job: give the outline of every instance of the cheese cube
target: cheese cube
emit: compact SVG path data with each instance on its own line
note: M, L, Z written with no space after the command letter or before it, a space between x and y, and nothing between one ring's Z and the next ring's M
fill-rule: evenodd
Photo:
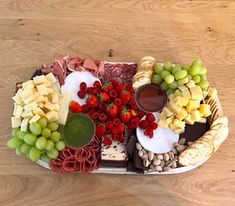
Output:
M23 112L23 107L19 105L18 105L16 110L15 115L16 118L20 118Z
M180 85L183 85L189 82L189 78L187 77L184 78L180 80L178 80L178 84Z
M42 102L38 103L38 108L39 106L42 110L44 108L44 104L45 103Z
M210 109L210 105L206 104L201 104L200 107L200 113L201 115L206 117L210 115L211 113Z
M11 98L18 104L22 104L23 102L20 96L20 95L17 94Z
M190 90L192 99L196 100L200 100L200 102L203 98L203 96L202 89L198 86L197 86L190 88Z
M24 111L21 116L24 118L31 118L35 115L31 112L33 111Z
M206 118L203 117L202 116L198 122L202 123L206 123Z
M158 122L159 126L159 127L163 128L167 128L168 127L168 123L167 123L166 119L160 119L159 124Z
M175 101L177 105L182 107L187 105L188 103L188 99L186 97L178 96L176 98L175 96Z
M44 96L43 96L39 94L38 94L36 98L35 97L34 102L38 103L37 104L44 101Z
M50 101L49 100L47 96L45 96L44 95L43 100L42 102L46 103Z
M184 128L185 126L185 122L181 121L177 120L179 119L174 119L174 121L170 124L172 125L172 129L173 129L176 130L174 129Z
M38 106L36 102L31 102L33 103L27 104L25 105L24 108L25 111L30 111L36 108L38 107L36 106Z
M39 84L41 85L37 85L36 87L38 91L41 95L48 95L48 91L46 85L44 84Z
M48 120L48 122L57 121L59 120L59 117L58 112L54 111L48 111L50 112L46 113L46 117Z
M22 100L25 104L29 104L30 103L36 98L35 95L31 95L26 98L23 98Z
M186 98L191 99L191 95L189 90L188 89L183 91L182 92L182 96L184 96Z
M44 82L47 80L45 76L46 75L39 75L41 76L37 76L33 78L33 81L35 85L46 83Z
M22 100L29 97L29 96L33 95L35 91L34 92L33 88L29 87L31 88L28 87L27 88L23 90L20 94Z
M57 83L56 82L57 80L53 73L51 73L51 72L46 75L47 80L51 82L51 84Z
M22 84L23 89L27 87L34 87L34 85L33 80L29 80L23 83Z
M181 134L185 132L185 128L178 128L174 130L175 132L176 133Z
M55 92L53 92L51 96L51 99L52 103L59 103L59 95Z
M182 109L176 116L176 117L178 120L182 120L186 118L188 114L188 112L184 109Z
M17 110L18 104L14 103L13 112L13 116L15 116Z
M45 86L49 88L50 86L51 88L51 82L50 81L46 79L44 85L45 83Z
M26 118L22 120L21 125L21 131L26 132L27 130L29 119Z
M168 125L173 122L174 118L174 116L170 116L172 117L168 117L166 120L167 125Z
M193 121L198 121L202 118L201 117L199 110L196 110L191 112L191 116Z
M53 104L54 109L55 111L59 111L60 109L60 105L58 104Z
M172 102L169 102L167 106L173 113L177 114L179 111L180 113L181 107L178 106L175 102L171 101Z
M60 91L60 87L57 86L57 84L52 84L51 87L54 91L59 92Z
M48 102L44 105L44 109L45 108L49 110L54 110L54 105L49 102Z
M181 91L177 89L174 93L174 96L182 96L182 92Z
M186 85L189 89L195 86L195 82L192 80L190 80Z
M16 128L20 127L21 123L21 118L17 118L13 116L12 118L11 116L11 122L12 128Z
M173 113L170 109L169 110L166 106L161 113L161 117L165 117L165 118L169 117L173 115Z
M208 91L208 96L215 100L216 100L218 93L216 89L215 88L211 88L211 86Z
M47 88L48 94L50 94L54 92L54 90L50 88Z
M194 110L198 109L200 105L200 101L196 100L189 100L189 102L187 106L186 107L188 113L189 113L193 110Z
M188 90L188 89L185 85L182 85L178 86L178 89L182 92L186 90Z
M187 124L192 125L194 124L194 120L193 122L192 117L190 113L185 119L186 120L184 120Z
M41 117L37 114L32 118L30 119L29 123L37 122Z
M36 115L37 114L41 116L45 116L45 114L41 108L39 107L37 107L37 108L33 110L33 113Z

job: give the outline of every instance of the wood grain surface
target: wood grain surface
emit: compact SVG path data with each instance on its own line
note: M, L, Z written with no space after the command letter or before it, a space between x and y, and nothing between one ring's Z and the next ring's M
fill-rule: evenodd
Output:
M0 0L0 130L0 206L36 206L43 205L50 206L99 205L103 206L108 205L158 205L162 206L197 205L209 206L216 205L235 205L235 143L234 139L235 131L235 26L235 1L231 0L121 0L112 1L105 0ZM160 63L168 59L176 63L190 63L194 57L200 56L208 68L208 77L211 84L218 89L225 114L229 117L230 134L227 140L209 160L199 168L187 173L177 175L153 176L144 176L104 175L98 174L94 175L57 175L31 162L23 157L17 157L13 150L6 148L5 144L10 135L10 117L12 113L12 104L11 97L14 91L16 82L27 80L35 69L42 64L51 62L55 57L61 57L67 54L113 61L135 61L146 55L154 55ZM114 57L108 57L107 53L109 49L114 49Z

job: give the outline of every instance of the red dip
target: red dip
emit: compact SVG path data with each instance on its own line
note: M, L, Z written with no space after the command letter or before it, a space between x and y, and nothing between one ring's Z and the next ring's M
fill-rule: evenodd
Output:
M147 112L157 112L162 110L165 105L167 101L167 97L166 92L162 90L160 86L156 84L148 84L142 86L137 89L135 97L137 105L143 110Z

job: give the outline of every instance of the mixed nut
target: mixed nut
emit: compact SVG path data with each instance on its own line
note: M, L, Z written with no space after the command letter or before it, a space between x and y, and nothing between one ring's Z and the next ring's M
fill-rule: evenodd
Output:
M182 138L179 141L179 142L174 143L174 148L169 152L162 154L154 154L153 152L145 150L140 144L141 143L136 143L136 148L138 152L138 156L142 159L144 167L148 168L150 172L151 171L157 171L159 172L168 171L172 169L177 167L178 165L179 154L185 150L190 143L186 144L186 139Z

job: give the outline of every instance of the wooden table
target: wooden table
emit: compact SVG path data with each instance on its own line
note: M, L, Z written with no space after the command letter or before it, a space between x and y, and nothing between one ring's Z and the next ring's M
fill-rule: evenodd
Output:
M0 206L43 205L49 206L90 205L171 205L235 205L235 142L232 138L235 134L235 105L235 2L218 0L151 0L134 1L123 0L117 1L99 0L53 0L1 0L0 5L0 98L0 120L1 132L0 155ZM223 108L230 121L230 135L226 141L207 163L191 172L169 176L148 176L96 175L57 175L31 162L23 157L16 157L14 151L6 148L5 144L10 135L10 117L12 113L12 104L11 97L15 89L15 82L27 80L35 69L42 64L51 62L54 58L63 56L68 54L113 61L136 61L146 55L154 55L159 62L170 60L177 63L190 63L194 57L199 56L209 70L208 75L211 84L218 89ZM107 57L109 49L113 49L113 57Z

